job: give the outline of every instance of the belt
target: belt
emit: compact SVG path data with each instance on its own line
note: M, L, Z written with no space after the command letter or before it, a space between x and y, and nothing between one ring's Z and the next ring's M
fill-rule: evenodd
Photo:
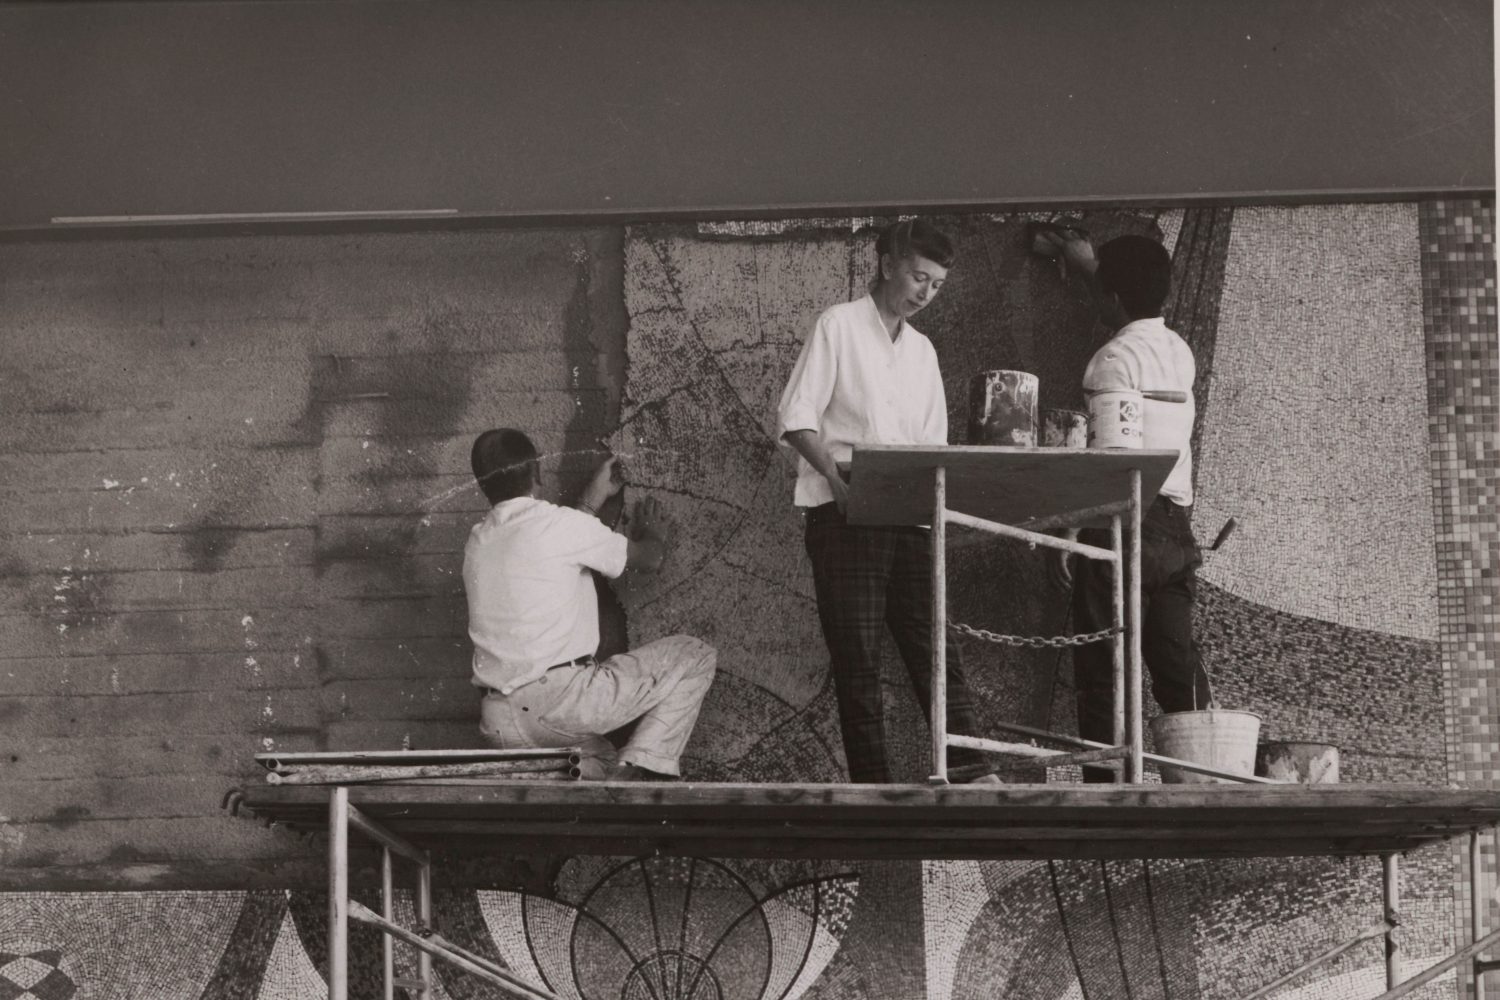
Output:
M595 662L595 654L586 654L581 656L549 666L546 672L570 666L591 664ZM483 690L490 694L506 698L506 693L494 687L485 687Z

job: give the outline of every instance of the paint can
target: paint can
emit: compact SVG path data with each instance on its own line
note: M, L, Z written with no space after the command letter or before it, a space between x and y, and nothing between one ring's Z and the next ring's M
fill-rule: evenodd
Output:
M1143 427L1143 394L1136 390L1107 390L1092 393L1089 397L1089 418L1088 447L1101 449L1118 448L1144 448Z
M1030 373L1011 370L992 370L976 373L969 382L969 414L967 440L970 445L985 445L1034 447L1037 442L1037 414L1038 378Z
M1339 749L1331 744L1308 741L1268 741L1260 745L1257 756L1257 774L1278 781L1311 784L1339 782Z
M1075 410L1054 408L1043 411L1041 424L1042 428L1042 446L1049 447L1082 449L1087 447L1089 418L1087 413Z
M1249 712L1220 709L1206 709L1161 714L1151 720L1150 727L1157 752L1163 756L1204 765L1229 773L1253 776L1261 717ZM1162 783L1232 783L1230 779L1219 778L1188 771L1162 763L1160 770Z

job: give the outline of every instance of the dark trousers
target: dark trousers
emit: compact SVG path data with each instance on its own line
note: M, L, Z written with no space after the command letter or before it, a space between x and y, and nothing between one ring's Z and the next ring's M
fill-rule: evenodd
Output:
M931 534L922 528L851 526L832 503L807 510L805 543L812 565L820 622L830 654L843 740L851 781L858 783L889 783L891 779L887 758L879 664L884 631L890 631L926 718L931 719ZM976 718L956 645L951 639L946 645L948 731L964 735L978 735ZM977 751L953 748L948 755L950 766L983 764L986 758Z
M1210 698L1208 680L1192 630L1192 611L1195 594L1195 571L1202 559L1191 527L1189 510L1159 496L1143 515L1141 534L1141 652L1155 699L1165 712L1183 711L1206 706ZM1079 734L1086 739L1113 745L1113 667L1111 644L1100 642L1074 648ZM1109 563L1079 558L1074 561L1075 578L1072 604L1076 631L1083 633L1107 629L1112 623L1112 568ZM1078 540L1107 549L1112 545L1108 529L1084 529ZM1109 770L1084 768L1086 781L1111 780Z

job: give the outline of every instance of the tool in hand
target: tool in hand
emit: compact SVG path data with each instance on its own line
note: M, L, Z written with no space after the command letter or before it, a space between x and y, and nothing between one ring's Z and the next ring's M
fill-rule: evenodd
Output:
M1142 390L1141 394L1143 399L1169 403L1186 403L1188 399L1188 393L1184 391L1170 390Z
M1237 526L1237 521L1234 517L1230 517L1226 521L1210 546L1210 551L1217 551L1231 535Z
M1065 278L1067 269L1066 259L1061 252L1061 244L1071 239L1088 239L1088 231L1075 221L1066 219L1053 221L1032 220L1027 223L1025 229L1025 240L1031 252L1057 261L1060 275Z

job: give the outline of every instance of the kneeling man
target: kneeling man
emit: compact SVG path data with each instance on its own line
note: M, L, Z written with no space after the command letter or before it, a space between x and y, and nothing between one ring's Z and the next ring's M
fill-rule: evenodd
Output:
M679 761L715 672L716 650L700 640L684 635L669 636L601 661L594 658L600 640L597 599L591 569L613 580L627 570L656 572L669 542L653 498L637 503L629 537L613 532L596 518L597 509L619 490L613 457L600 466L574 509L539 500L540 464L535 447L523 432L500 428L479 435L470 454L474 476L493 508L472 530L465 548L463 573L473 652L473 683L484 690L480 730L491 744L506 749L578 746L585 752L584 777L614 780L670 780L680 776ZM637 725L619 753L603 735L636 720Z

